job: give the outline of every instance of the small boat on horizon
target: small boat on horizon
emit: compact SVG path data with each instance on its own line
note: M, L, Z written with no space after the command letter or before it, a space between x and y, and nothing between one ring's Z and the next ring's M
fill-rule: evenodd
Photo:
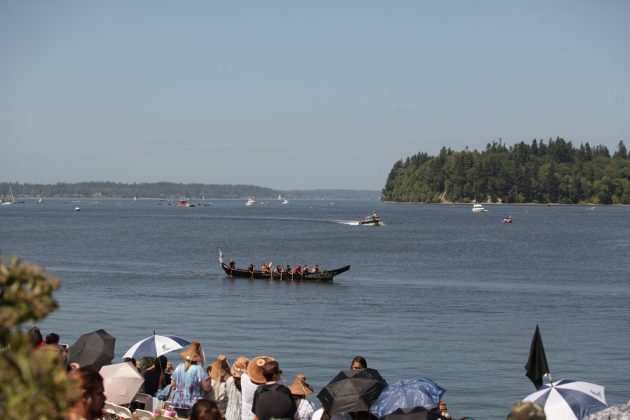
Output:
M177 207L195 207L195 204L193 204L186 200L178 200L176 204Z
M488 210L484 208L482 204L474 202L473 205L472 212L475 213L484 213L488 211Z
M250 198L245 202L245 206L252 206L256 204L256 200L254 198Z
M0 200L0 204L4 206L9 205L15 204L16 203L15 200L12 190L11 185L9 185L10 200L6 201L4 200Z

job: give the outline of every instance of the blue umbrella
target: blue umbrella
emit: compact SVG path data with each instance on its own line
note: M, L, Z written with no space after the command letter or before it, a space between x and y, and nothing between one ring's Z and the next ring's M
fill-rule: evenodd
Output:
M124 354L123 358L132 358L146 356L158 357L162 355L178 349L180 349L191 344L190 341L174 335L168 336L157 335L152 335L136 343Z
M422 407L429 409L436 407L446 391L436 383L424 377L420 377L412 379L404 379L390 385L384 389L370 409L370 412L377 417L382 417L394 412L398 409L411 409L417 407Z
M580 420L590 414L602 410L607 407L604 392L604 387L599 385L586 382L567 380L561 380L549 384L545 384L534 393L526 397L523 401L528 401L540 404L544 409L546 416L548 420Z

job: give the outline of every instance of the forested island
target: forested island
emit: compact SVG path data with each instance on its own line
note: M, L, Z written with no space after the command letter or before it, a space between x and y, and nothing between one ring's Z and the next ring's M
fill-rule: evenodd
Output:
M253 197L260 199L271 199L276 198L280 195L290 199L319 199L330 200L353 199L379 199L381 193L376 190L317 189L313 190L280 190L250 185L211 184L193 183L176 183L166 182L144 183L87 182L44 184L16 183L0 182L0 197L9 199L11 191L16 199L26 197L73 198L123 198L194 199L239 199Z
M396 162L390 172L382 193L383 199L387 201L439 203L480 201L498 203L553 203L572 204L583 203L606 204L630 204L630 159L623 141L619 142L612 157L607 147L600 145L592 147L587 143L575 148L571 142L558 137L547 141L533 139L530 145L523 142L508 147L500 141L488 143L484 151L456 151L443 147L437 157L421 153Z

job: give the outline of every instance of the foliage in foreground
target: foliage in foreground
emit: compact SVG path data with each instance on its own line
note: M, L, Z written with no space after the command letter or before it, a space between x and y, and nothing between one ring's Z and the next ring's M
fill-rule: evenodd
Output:
M620 141L612 158L606 146L591 147L586 143L577 148L560 137L547 142L534 140L531 144L521 142L508 148L504 144L493 142L483 152L465 150L458 153L444 147L437 156L430 156L423 152L395 163L389 175L382 193L384 199L390 201L415 202L469 202L473 200L510 203L553 203L574 204L583 202L602 204L630 204L630 160L624 142Z
M8 265L0 259L0 418L7 420L20 419L54 419L61 418L62 412L77 401L80 394L75 384L67 380L65 361L57 347L46 346L36 350L28 335L19 328L22 324L40 321L57 308L57 303L52 297L52 293L59 288L59 280L44 273L39 267L24 263L15 257Z

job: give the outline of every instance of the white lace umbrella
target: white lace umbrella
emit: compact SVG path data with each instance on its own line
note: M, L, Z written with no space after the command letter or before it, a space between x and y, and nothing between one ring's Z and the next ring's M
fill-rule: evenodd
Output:
M125 362L103 366L99 371L104 381L105 394L107 401L118 405L129 404L137 393L144 380L136 368L129 362Z
M528 401L539 404L544 407L547 420L580 420L592 413L602 410L607 406L604 393L604 387L599 385L586 382L566 380L560 380L549 384L545 384L537 391L526 397L523 401Z

